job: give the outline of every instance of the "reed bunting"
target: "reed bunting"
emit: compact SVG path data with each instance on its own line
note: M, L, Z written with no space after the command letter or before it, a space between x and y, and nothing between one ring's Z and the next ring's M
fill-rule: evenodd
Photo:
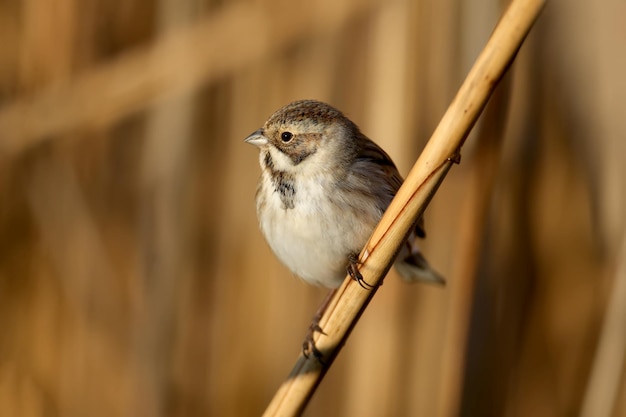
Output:
M354 279L361 279L355 264L360 252L404 180L389 156L377 145L363 134L358 127L338 110L325 103L313 100L302 100L290 103L274 113L261 128L246 138L245 142L255 145L260 149L260 163L262 170L256 193L256 208L261 231L276 256L294 274L309 283L330 288L340 287L348 269ZM396 257L395 267L405 280L444 283L443 279L430 268L415 243L417 237L425 237L421 218Z

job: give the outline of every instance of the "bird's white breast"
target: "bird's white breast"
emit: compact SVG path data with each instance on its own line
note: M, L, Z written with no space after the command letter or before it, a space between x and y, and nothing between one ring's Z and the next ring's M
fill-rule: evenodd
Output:
M332 178L328 175L304 176L300 175L295 181L295 192L293 208L286 208L281 200L280 196L273 188L268 173L263 173L259 199L262 203L257 204L258 215L262 232L277 257L295 274L309 283L329 287L338 287L345 276L348 256L352 252L358 252L369 236L371 226L364 225L355 212L344 207L339 207L327 197L332 191Z

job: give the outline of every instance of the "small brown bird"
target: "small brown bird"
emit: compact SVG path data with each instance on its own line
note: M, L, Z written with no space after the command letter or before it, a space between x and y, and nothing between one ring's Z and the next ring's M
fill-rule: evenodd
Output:
M330 288L338 288L346 275L347 268L359 280L360 275L354 266L358 255L404 180L389 156L377 145L363 134L355 124L330 105L314 100L303 100L291 103L275 112L261 128L246 138L245 142L255 145L260 149L260 163L262 170L256 193L257 213L261 231L277 258L296 275L309 283ZM396 258L395 266L402 277L409 281L420 280L437 283L444 283L443 279L430 268L415 243L416 237L425 237L421 218Z

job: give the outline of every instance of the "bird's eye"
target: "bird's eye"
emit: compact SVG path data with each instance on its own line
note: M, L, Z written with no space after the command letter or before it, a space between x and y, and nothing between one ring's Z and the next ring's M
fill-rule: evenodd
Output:
M286 143L290 141L293 137L293 134L290 132L286 131L281 134L281 140Z

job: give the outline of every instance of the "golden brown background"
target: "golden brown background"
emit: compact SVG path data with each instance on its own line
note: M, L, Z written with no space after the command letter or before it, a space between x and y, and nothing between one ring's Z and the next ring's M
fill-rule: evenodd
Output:
M424 145L501 14L499 3L485 0L253 1L170 0L1 0L0 5L0 416L259 416L297 357L309 321L324 292L301 283L276 261L257 229L253 195L259 171L256 149L241 142L277 108L297 98L318 98L337 106L391 154L405 175ZM404 284L391 272L311 402L306 416L625 416L626 248L625 205L626 109L625 1L554 0L548 4L511 69L509 112L503 122L502 148L476 147L475 134L468 137L461 164L453 168L427 211L428 238L422 245L432 264L449 279L446 288ZM484 161L496 162L494 171L484 170Z

